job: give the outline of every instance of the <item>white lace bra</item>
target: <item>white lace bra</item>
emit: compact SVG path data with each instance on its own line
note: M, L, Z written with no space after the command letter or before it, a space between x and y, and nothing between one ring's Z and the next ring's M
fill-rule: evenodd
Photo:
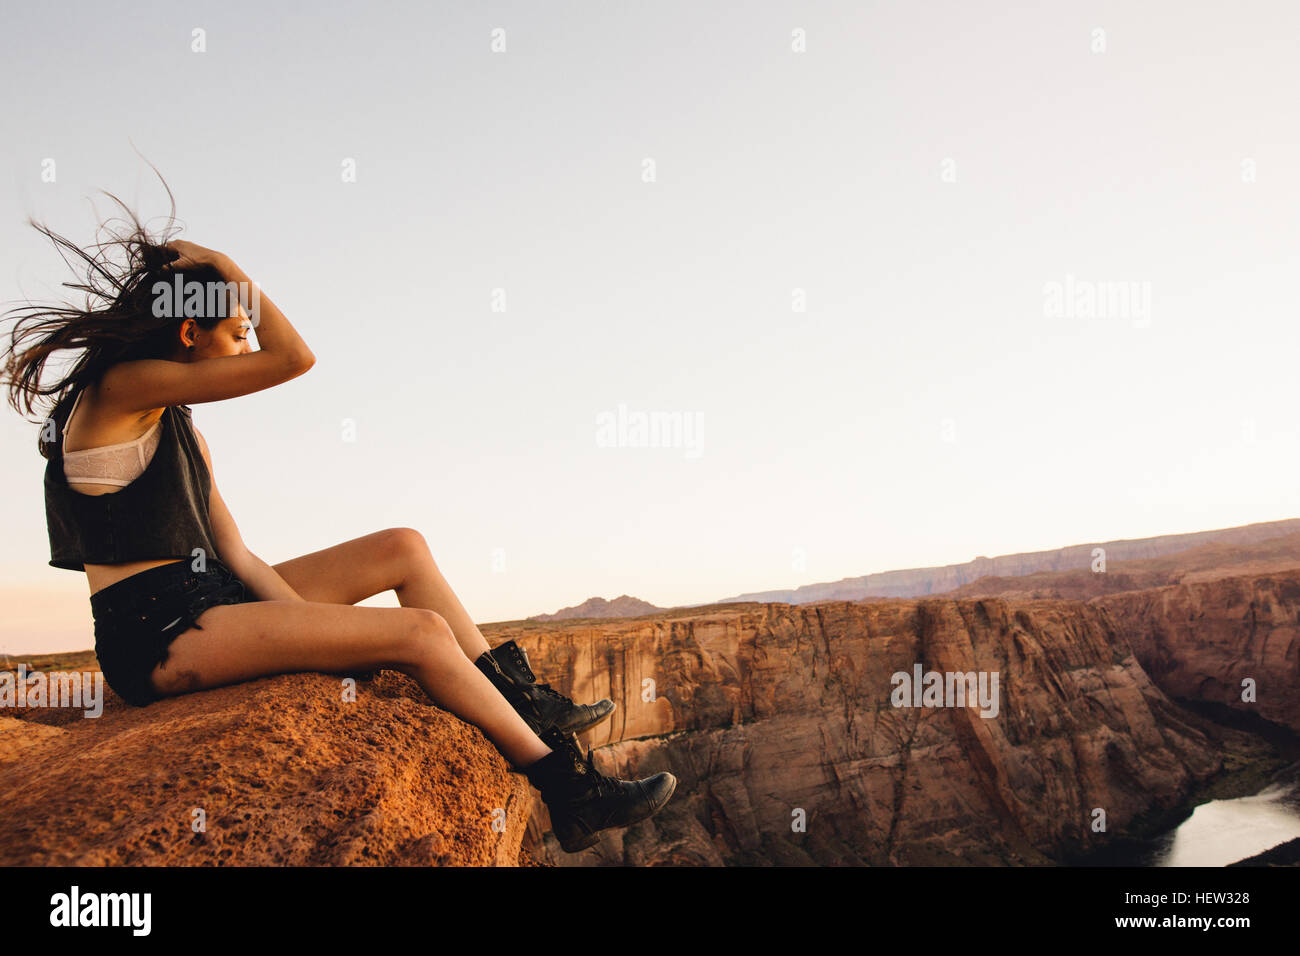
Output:
M147 467L160 443L162 418L160 418L145 434L132 441L62 453L64 475L69 485L80 484L95 484L125 487L141 475ZM78 395L63 428L64 439L84 389Z

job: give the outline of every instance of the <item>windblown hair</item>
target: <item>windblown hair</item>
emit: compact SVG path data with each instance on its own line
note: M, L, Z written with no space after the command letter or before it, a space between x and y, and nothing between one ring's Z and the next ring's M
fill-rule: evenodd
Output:
M33 219L27 221L50 240L80 281L62 284L85 294L85 303L26 304L4 312L4 321L14 322L5 356L3 383L7 386L9 403L16 411L32 415L41 396L56 396L49 405L48 419L58 420L63 405L82 387L97 382L108 368L123 361L171 356L178 343L178 330L184 319L168 312L162 318L154 314L155 283L176 281L220 282L217 271L209 268L164 273L163 267L179 255L165 246L177 233L174 196L163 181L172 208L163 229L152 234L129 207L110 192L103 193L125 213L121 219L108 219L96 230L96 242L83 248ZM71 368L51 383L43 382L48 361L56 352L81 351ZM221 322L222 315L192 317L206 330ZM38 445L43 456L50 457L43 430Z

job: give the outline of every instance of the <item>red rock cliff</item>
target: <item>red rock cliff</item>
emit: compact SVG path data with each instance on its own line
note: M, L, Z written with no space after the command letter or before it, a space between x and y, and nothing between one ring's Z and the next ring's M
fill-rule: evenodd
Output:
M1153 680L1169 695L1226 704L1300 731L1300 570L1272 574L1239 576L1105 596L1091 602L1108 614L1117 630L1131 646ZM1242 701L1243 679L1254 679L1257 699L1253 702Z
M1106 838L1089 830L1095 807L1105 809L1110 834L1121 832L1143 814L1179 804L1193 784L1217 772L1224 760L1205 723L1174 706L1146 675L1128 643L1097 607L1078 602L956 601L927 599L810 605L729 605L673 612L642 619L573 625L528 623L485 627L490 644L516 638L528 649L541 678L582 702L609 696L620 706L611 719L585 736L606 772L639 777L667 768L679 777L678 794L659 816L604 838L598 846L575 857L559 854L543 833L545 812L537 803L526 846L558 863L1037 863L1097 847ZM918 661L927 670L1000 672L1000 712L987 720L968 708L895 708L890 701L892 673L910 672ZM791 829L801 815L807 831Z

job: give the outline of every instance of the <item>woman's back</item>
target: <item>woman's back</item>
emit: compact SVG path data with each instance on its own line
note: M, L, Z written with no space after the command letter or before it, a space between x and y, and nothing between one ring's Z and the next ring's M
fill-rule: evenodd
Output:
M189 406L165 407L150 430L158 435L156 449L138 475L122 485L89 494L71 485L64 467L64 439L74 433L67 424L73 410L87 411L82 389L66 414L55 417L54 447L49 448L44 485L52 567L86 571L91 594L149 567L202 555L218 557L208 511L211 477L192 424Z
M94 427L93 415L89 423L76 413L80 410L89 411L83 403L90 388L79 389L65 424L61 430L64 473L68 482L80 493L93 495L114 493L129 484L144 472L156 451L161 437L161 426L164 409L151 410L152 424L146 423L143 432L125 440L101 436Z
M150 425L146 416L129 422L133 431L141 427L140 422L146 422L143 433L124 441L117 440L113 427L106 429L94 419L91 394L94 387L86 386L78 390L64 425L59 430L65 480L76 493L93 496L117 493L141 476L152 461L161 442L165 409L157 410ZM151 567L173 562L174 558L133 561L112 565L83 563L91 595Z

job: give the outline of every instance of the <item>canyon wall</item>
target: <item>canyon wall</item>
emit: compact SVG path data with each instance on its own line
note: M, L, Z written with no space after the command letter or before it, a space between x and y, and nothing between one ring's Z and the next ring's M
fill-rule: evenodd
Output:
M1090 602L1108 615L1114 628L1131 646L1151 678L1170 696L1210 701L1253 713L1300 732L1300 570L1270 574L1231 577L1104 596ZM1243 701L1243 680L1254 680L1256 701Z
M1173 705L1145 674L1128 643L1097 607L1080 603L927 600L805 605L730 605L582 625L516 623L483 628L492 645L514 638L527 648L540 677L581 703L609 695L619 706L610 719L583 736L604 772L636 778L666 769L679 776L678 793L660 814L573 856L561 854L545 831L545 811L537 800L525 844L534 855L561 864L992 864L1043 863L1096 849L1149 815L1178 806L1192 787L1223 767L1223 741L1210 726ZM926 670L999 672L998 716L982 718L974 707L894 707L891 674L911 671L917 662ZM1095 834L1090 826L1097 808L1105 812L1107 832Z

